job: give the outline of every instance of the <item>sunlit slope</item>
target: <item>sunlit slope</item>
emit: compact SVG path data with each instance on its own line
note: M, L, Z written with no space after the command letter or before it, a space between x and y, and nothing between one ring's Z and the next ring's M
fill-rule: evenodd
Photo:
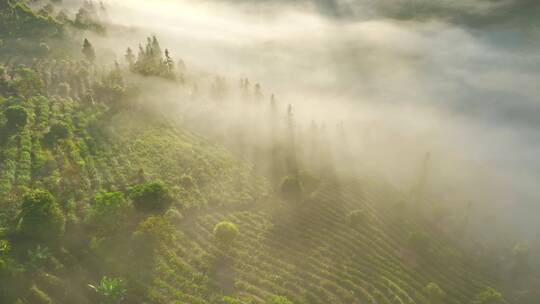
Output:
M4 217L8 218L16 213L16 203L24 189L42 187L48 189L61 201L67 202L67 212L76 212L75 203L88 200L99 190L124 191L131 185L147 180L159 179L170 185L176 198L182 197L182 208L188 207L230 203L235 204L249 203L265 193L263 179L252 176L250 168L236 160L224 150L206 143L189 132L167 127L145 114L129 113L119 114L114 117L107 117L99 108L75 100L55 97L33 97L16 103L5 100L0 106L0 113L15 104L25 109L28 114L28 123L20 129L11 129L6 126L2 129L0 147L0 193Z
M338 189L333 185L324 187L307 202L286 214L270 210L262 204L250 209L229 211L225 210L205 212L179 226L178 242L169 245L159 255L150 296L153 303L210 303L221 294L235 297L243 303L264 303L274 295L285 296L294 303L432 303L425 288L430 283L434 282L446 292L443 303L470 303L477 293L487 286L498 285L480 269L469 263L435 231L427 234L433 239L433 251L429 257L423 256L410 247L407 240L411 231L429 231L429 227L422 227L411 222L388 217L383 209L373 208L392 199L380 188L356 182ZM236 224L240 231L239 238L228 248L217 246L212 231L214 224L226 219ZM362 207L365 213L366 222L354 228L346 222L348 212ZM366 191L358 191L359 186Z

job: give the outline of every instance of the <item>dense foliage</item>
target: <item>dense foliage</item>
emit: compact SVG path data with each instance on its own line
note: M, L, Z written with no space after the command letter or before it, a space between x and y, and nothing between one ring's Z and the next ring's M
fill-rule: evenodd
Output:
M130 193L130 197L133 201L135 209L142 212L157 213L164 213L171 206L172 202L172 198L169 192L169 190L164 183L160 182L153 182L131 187L129 191Z
M224 221L219 223L214 227L214 228L213 232L216 239L221 243L227 245L234 241L238 235L239 231L235 224L232 223L228 221Z
M47 190L37 189L28 193L23 196L20 213L18 217L17 232L22 236L28 238L34 238L41 241L46 241L57 240L63 235L65 226L65 218L54 197Z

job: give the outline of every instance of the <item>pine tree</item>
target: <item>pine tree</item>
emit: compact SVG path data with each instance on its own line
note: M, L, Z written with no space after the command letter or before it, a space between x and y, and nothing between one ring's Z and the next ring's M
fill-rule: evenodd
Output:
M293 176L298 176L298 168L296 156L296 146L295 133L294 118L293 109L291 104L289 104L287 110L287 117L286 115L287 127L288 149L286 163L288 172Z
M174 62L170 56L168 49L165 49L165 62L167 66L168 73L172 73L174 69Z
M82 52L86 58L89 62L93 63L95 59L95 52L93 47L89 40L85 38L83 43L83 47Z
M127 62L128 63L130 68L132 67L135 61L135 55L133 53L132 49L128 47L127 51L126 52L125 58Z
M258 82L255 86L254 90L254 94L255 102L258 103L262 101L264 97L261 86Z
M161 54L162 54L161 50L160 45L156 37L157 36L152 36L152 41L151 46L153 53L153 55L157 58L161 58Z

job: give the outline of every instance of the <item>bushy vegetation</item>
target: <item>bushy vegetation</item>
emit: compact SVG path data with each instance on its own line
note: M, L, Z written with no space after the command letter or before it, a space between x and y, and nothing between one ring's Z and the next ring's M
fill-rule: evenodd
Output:
M7 108L4 112L4 114L6 118L8 126L12 126L18 128L23 127L27 124L28 120L28 113L25 108L19 105L12 105Z
M501 293L490 287L487 287L487 288L478 294L472 302L472 304L503 304L507 303L504 299Z
M114 232L125 227L131 215L131 203L125 198L123 193L119 192L101 192L96 195L92 204L86 214L86 222L95 229L101 230L106 233L109 232Z
M111 278L104 276L100 281L97 286L89 285L99 296L101 298L100 303L107 304L117 304L122 303L124 299L126 294L126 290L124 286L124 280L121 278Z
M236 238L239 232L239 231L236 225L228 221L223 221L215 225L213 232L216 239L216 240L222 244L227 245L233 242Z
M41 241L50 241L57 240L63 235L65 227L65 217L54 197L47 190L37 189L25 194L22 199L21 210L18 217L17 232L22 236L28 238L34 238Z
M140 212L157 213L164 213L171 206L172 202L172 198L169 190L166 185L162 182L158 181L134 186L129 189L130 197L133 201L135 209Z

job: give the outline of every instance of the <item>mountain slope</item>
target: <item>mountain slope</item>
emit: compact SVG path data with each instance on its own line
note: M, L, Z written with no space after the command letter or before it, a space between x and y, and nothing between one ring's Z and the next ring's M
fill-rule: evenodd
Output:
M426 221L413 202L403 203L409 196L399 192L379 178L363 176L353 178L336 168L326 146L324 128L311 128L311 138L300 137L303 131L295 122L292 106L288 107L282 120L274 95L266 105L259 84L253 85L243 78L239 89L226 90L222 79L217 76L206 92L193 89L207 84L173 68L168 50L163 58L157 37L152 37L135 62L109 67L95 62L95 53L89 40L83 39L83 59L72 55L38 54L8 61L3 55L0 73L0 261L0 303L381 303L385 304L416 303L506 303L496 291L487 287L502 287L497 278L466 254L433 223ZM180 89L190 106L159 103L162 96L151 90L154 83ZM232 237L220 240L218 223L232 228ZM17 3L29 19L24 20L31 27L33 19L45 20ZM55 39L74 39L55 30ZM181 111L185 118L182 122L173 121ZM65 29L71 22L58 23L48 20ZM19 20L14 10L8 20ZM227 107L240 109L239 113L226 111ZM17 6L9 1L1 5Z

